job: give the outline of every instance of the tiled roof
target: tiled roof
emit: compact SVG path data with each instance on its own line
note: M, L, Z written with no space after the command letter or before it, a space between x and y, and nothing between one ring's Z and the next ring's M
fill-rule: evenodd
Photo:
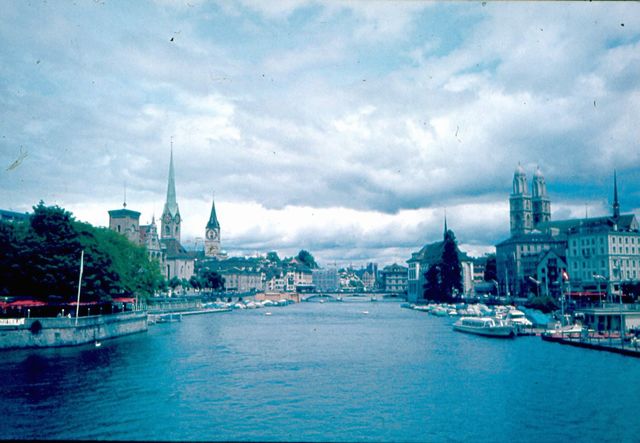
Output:
M559 243L563 241L562 239L544 233L538 232L532 232L534 233L522 234L518 234L511 237L501 242L497 246L503 246L511 244L520 244L543 243Z
M441 260L444 246L444 241L439 241L425 245L419 252L413 253L411 259L407 260L407 263L419 262L432 264ZM471 261L471 260L466 253L461 251L456 244L456 248L460 261Z
M193 257L189 254L186 250L176 239L170 238L166 238L160 240L162 246L165 251L167 259L189 259Z
M610 216L595 217L543 222L538 225L538 230L543 231L548 231L552 229L556 229L562 233L566 233L575 228L584 227L613 227L616 223L619 231L638 230L638 224L634 214L623 214L616 220Z
M390 273L407 272L408 268L404 266L402 266L396 263L387 266L382 269L383 274L384 273Z

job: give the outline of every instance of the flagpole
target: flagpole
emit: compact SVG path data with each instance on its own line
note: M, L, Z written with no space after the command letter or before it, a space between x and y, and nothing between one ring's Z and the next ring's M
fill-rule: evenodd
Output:
M79 325L78 324L79 307L80 303L81 285L83 270L83 264L84 250L82 250L81 253L81 260L79 278L78 289L77 298L76 311L75 326Z

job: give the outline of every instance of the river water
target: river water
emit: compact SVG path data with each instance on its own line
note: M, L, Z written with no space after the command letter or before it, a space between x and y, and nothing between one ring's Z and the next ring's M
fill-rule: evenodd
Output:
M364 300L335 303L304 303L282 307L184 317L182 322L153 326L145 333L103 342L101 347L89 346L62 349L7 351L0 353L0 438L11 439L332 441L640 441L640 359L546 343L535 337L520 337L514 340L482 338L451 331L452 320L401 308L394 302L369 302Z

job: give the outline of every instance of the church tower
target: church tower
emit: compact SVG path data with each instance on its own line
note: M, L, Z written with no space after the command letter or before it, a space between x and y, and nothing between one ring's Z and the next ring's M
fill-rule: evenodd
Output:
M220 256L221 249L220 248L220 225L217 218L215 207L215 201L212 200L212 206L209 220L206 226L205 231L205 257L216 257Z
M510 231L512 236L531 232L533 223L532 216L532 202L531 197L528 192L527 185L526 175L522 167L519 163L513 177L513 191L510 197Z
M538 167L533 177L532 190L533 222L534 229L540 223L546 222L551 219L550 200L547 194L545 180L539 168Z
M180 236L181 220L178 206L176 198L175 183L173 160L173 150L171 145L171 152L169 170L168 184L166 201L164 207L161 220L161 239L174 239L180 242Z

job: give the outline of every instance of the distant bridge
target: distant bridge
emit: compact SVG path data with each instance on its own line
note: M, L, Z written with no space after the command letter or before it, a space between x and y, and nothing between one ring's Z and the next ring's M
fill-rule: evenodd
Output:
M341 301L345 299L361 298L368 301L380 301L383 299L406 299L405 294L387 293L382 293L360 292L355 293L333 292L323 292L319 293L300 293L300 301Z

